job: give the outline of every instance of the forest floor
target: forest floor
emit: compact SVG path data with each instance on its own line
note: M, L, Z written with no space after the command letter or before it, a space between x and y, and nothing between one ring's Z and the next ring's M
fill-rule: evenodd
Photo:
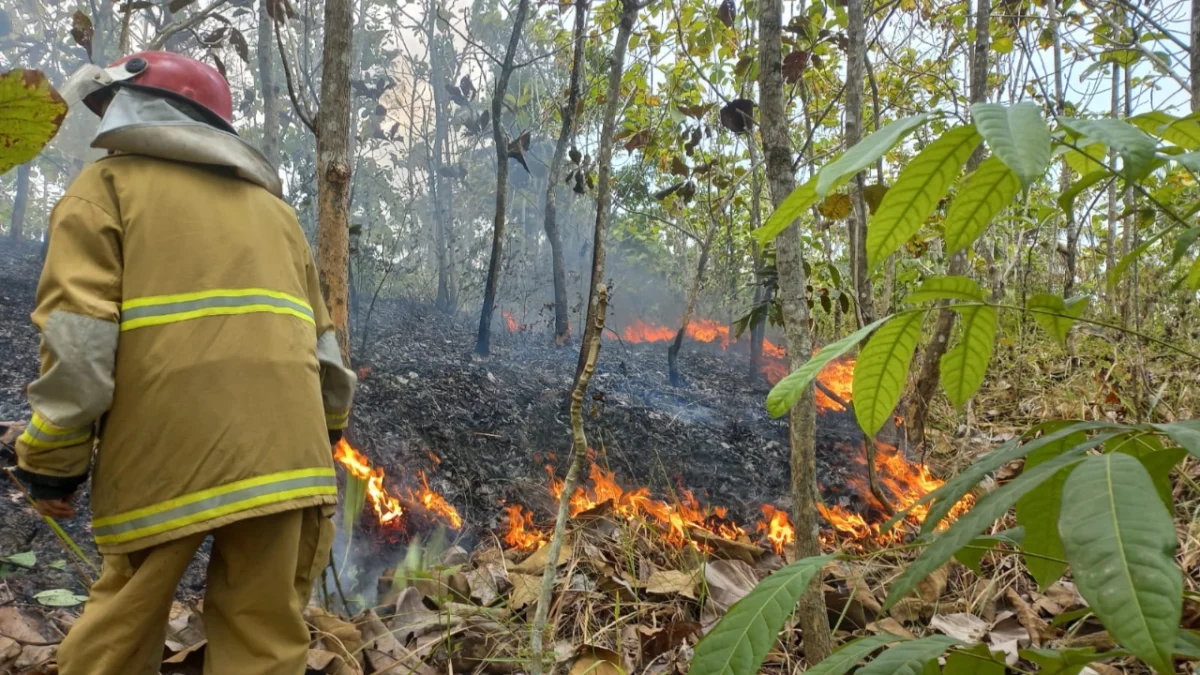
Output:
M364 518L349 558L359 581L347 584L352 622L313 607L308 615L315 632L309 673L380 672L402 660L401 672L515 672L521 659L546 550L529 555L501 545L508 505L524 506L543 530L551 523L554 506L546 466L562 477L569 449L566 399L578 351L554 348L539 332L498 330L488 359L473 357L474 322L445 316L427 304L381 300L373 314L370 344L355 357L361 383L348 439L385 473L388 489L416 488L423 471L430 486L460 513L465 526L444 544L429 530L394 536ZM571 522L563 590L553 605L559 634L551 647L563 671L615 664L630 672L685 672L694 641L763 575L785 563L754 528L763 504L789 509L786 422L768 417L763 402L769 386L761 377L748 377L747 357L739 348L687 343L680 357L686 387L668 385L665 344L633 344L606 339L588 401L586 426L597 464L608 468L625 489L646 485L655 497L669 501L688 488L705 505L721 506L748 531L739 544L717 546L707 563L690 548L671 543L644 520L625 518L604 507ZM983 577L955 564L940 571L886 617L878 611L885 584L905 562L899 556L827 569L825 595L839 633L935 631L990 644L1015 656L1017 646L1049 644L1104 647L1106 636L1082 621L1068 634L1048 621L1083 607L1068 581L1038 594L1011 558L986 557ZM998 371L965 414L936 408L940 428L931 436L929 463L950 474L996 444L1047 418L1127 418L1122 374L1099 354L1086 355L1070 369L1062 357L1042 367L1017 357L1026 348L1010 341L997 347ZM59 639L76 612L41 608L34 595L59 588L83 596L87 589L60 542L5 477L0 479L0 673L5 662L34 666L52 656L52 649L34 643ZM38 334L28 322L41 261L37 247L0 252L0 421L24 420L28 414L23 389L37 374ZM865 513L863 496L851 488L862 469L846 452L862 443L851 413L826 412L818 417L818 477L826 504ZM203 552L181 583L166 652L175 660L165 673L196 673L204 635L195 606L203 591ZM77 501L81 515L61 525L94 561L84 492ZM1187 417L1195 394L1164 397L1160 414ZM794 649L773 653L764 668L771 672L795 671ZM425 539L423 558L404 554L412 535ZM330 584L320 594L327 608L342 605ZM3 558L32 551L35 564L4 563ZM12 631L22 632L27 643L4 643ZM12 454L0 448L0 466L12 466ZM1200 545L1185 554L1200 560Z

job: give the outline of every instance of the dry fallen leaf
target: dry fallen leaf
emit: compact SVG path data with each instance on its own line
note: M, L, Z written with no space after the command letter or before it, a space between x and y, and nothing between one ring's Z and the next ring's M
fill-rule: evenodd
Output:
M1037 612L1012 588L1008 588L1005 595L1007 600L1012 604L1017 618L1020 623L1028 632L1033 645L1039 648L1056 637L1056 630L1045 621L1039 617Z
M355 625L327 612L320 608L310 606L308 610L308 619L330 651L343 657L348 662L353 661L353 655L359 651L363 644L362 634Z
M544 545L520 563L510 568L514 572L525 574L540 574L546 566L549 560L549 553L550 545ZM558 557L558 565L562 565L569 561L573 553L572 543L569 539L564 541Z
M677 594L694 600L696 599L695 588L698 581L699 574L698 570L688 573L675 570L654 570L645 583L645 590L649 593L663 595L673 595Z
M617 654L609 650L597 647L585 646L580 649L579 655L569 672L570 675L625 675L619 665L621 659Z
M944 615L935 615L930 622L930 628L966 643L977 643L988 632L989 624L982 619L972 614L966 613L956 613Z
M716 560L705 565L704 572L709 594L719 612L724 613L735 603L750 592L758 582L752 568L745 562L738 560Z
M915 635L894 618L890 617L884 617L878 621L868 624L867 629L876 634L883 633L888 633L894 635L911 639L915 639Z
M519 611L535 603L540 595L542 583L542 576L515 573L510 575L509 580L513 587L509 600L509 607L515 611Z
M917 594L926 606L932 606L938 603L947 586L948 580L948 566L943 566L932 573L918 584L916 588Z
M392 612L391 633L402 644L414 637L418 638L432 631L440 630L443 624L441 616L424 605L423 598L419 590L413 587L403 589L397 598Z
M1029 646L1030 638L1028 631L1021 625L1012 612L1002 612L997 618L986 638L987 642L993 651L999 651L1004 652L1007 666L1014 666L1019 659L1019 650Z

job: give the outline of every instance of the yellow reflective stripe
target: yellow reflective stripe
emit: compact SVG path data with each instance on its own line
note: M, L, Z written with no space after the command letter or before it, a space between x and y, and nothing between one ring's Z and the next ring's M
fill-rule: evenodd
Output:
M132 309L146 306L187 302L217 297L242 297L256 295L262 295L290 301L303 306L311 308L306 300L285 293L259 288L244 288L240 289L219 289L187 293L144 297L132 299L122 303L122 310Z
M250 478L196 492L132 511L93 520L93 528L119 524L139 518L156 514L247 488L270 484L296 478L322 476L335 477L335 471L331 467L287 471Z
M311 316L289 308L266 305L250 305L238 307L225 307L209 308L171 314L145 317L121 322L121 331L126 331L151 326L180 322L209 316L236 315L259 313L270 313L293 316L314 325L315 321Z
M185 321L212 316L226 316L256 313L270 313L293 316L315 325L313 310L307 301L289 294L262 288L244 288L240 289L219 289L197 292L135 298L123 302L121 314L121 330L125 331L145 327Z
M92 425L71 429L61 428L48 422L35 411L32 416L30 424L21 435L19 441L30 447L42 449L55 449L82 444L91 440L93 433Z
M326 413L326 419L327 427L330 429L337 430L344 429L348 424L350 413L348 411L341 413Z
M337 497L337 485L324 486L313 486L278 492L273 492L200 512L113 534L97 534L95 538L96 544L117 544L181 528L230 514L251 509L256 507L302 497L329 495Z

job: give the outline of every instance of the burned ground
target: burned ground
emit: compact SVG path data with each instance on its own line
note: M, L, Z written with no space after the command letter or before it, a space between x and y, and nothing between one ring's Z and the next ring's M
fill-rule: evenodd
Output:
M377 465L387 469L389 485L412 484L417 470L427 471L431 487L456 506L464 518L466 543L500 529L504 503L521 503L548 520L552 508L545 467L552 464L563 475L569 443L566 400L576 360L576 350L554 348L542 333L526 331L496 335L491 358L480 360L471 355L474 335L469 321L445 316L429 305L403 301L380 301L375 309L370 333L378 337L355 355L361 383L349 437ZM627 344L615 338L605 340L587 404L587 432L599 459L630 485L648 485L660 496L682 487L692 489L703 502L728 507L733 520L753 524L763 503L789 508L786 421L770 419L762 403L769 387L762 378L748 378L746 353L735 344L726 353L714 345L686 344L680 362L688 386L672 388L667 382L666 344ZM0 249L0 402L0 420L25 420L24 385L36 376L38 336L29 321L40 264L38 249ZM0 556L33 549L44 562L66 558L52 534L10 485L0 508ZM845 472L858 470L844 454L861 440L850 414L822 415L817 467L827 491L825 501L855 508L853 496L836 497ZM39 574L26 580L40 589L71 585L71 574L39 566ZM65 524L72 537L92 551L86 517ZM186 579L183 591L200 589L198 569ZM12 454L2 450L4 465L12 465Z

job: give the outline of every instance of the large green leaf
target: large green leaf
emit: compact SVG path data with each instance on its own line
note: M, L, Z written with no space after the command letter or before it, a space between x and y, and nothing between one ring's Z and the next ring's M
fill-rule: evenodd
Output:
M972 118L994 154L1002 160L1019 178L1022 187L1026 188L1043 177L1050 162L1051 150L1051 134L1037 104L1023 102L1010 107L995 103L976 103L972 105Z
M1129 117L1126 121L1130 124L1150 135L1159 136L1163 128L1173 122L1178 121L1179 118L1162 111L1151 111Z
M1186 277L1187 288L1193 292L1200 290L1200 256L1192 264Z
M959 342L940 358L940 381L948 397L956 407L964 406L982 384L993 352L998 319L996 307L988 305L951 306L959 314L962 331Z
M0 73L0 174L35 157L57 133L67 113L67 105L40 70L18 70Z
M1182 448L1165 448L1147 454L1137 458L1143 465L1154 484L1158 494L1168 512L1174 512L1174 505L1172 492L1173 488L1170 477L1171 472L1188 453Z
M1192 151L1200 150L1200 121L1193 116L1172 122L1161 129L1161 137L1165 140L1187 150Z
M854 639L842 645L824 660L804 671L805 675L843 675L876 650L885 645L910 639L886 633L882 633L877 635Z
M969 544L955 553L954 558L979 575L983 574L981 564L983 556L997 548L1001 544L1006 544L1014 548L1019 547L1024 538L1024 527L1015 527L994 534L982 535L971 540Z
M1154 428L1164 433L1179 446L1185 449L1195 457L1200 458L1200 419L1193 419L1170 423L1150 425Z
M816 193L819 199L823 199L829 192L843 184L853 176L874 163L908 134L931 119L929 113L921 113L894 121L871 134L849 149L837 159L822 168L817 177Z
M1065 556L1058 530L1058 522L1062 499L1062 488L1072 468L1068 467L1060 470L1048 480L1021 498L1016 505L1017 522L1026 532L1021 548L1032 555L1025 557L1026 566L1041 590L1047 588L1061 577L1066 568ZM1027 456L1024 469L1029 470L1087 441L1083 433L1075 432L1043 447Z
M1194 227L1186 230L1177 238L1173 250L1170 266L1174 267L1200 236L1200 227Z
M961 300L971 302L982 302L985 298L984 292L975 281L967 277L959 276L936 276L926 278L918 289L907 297L906 301L916 303L938 300Z
M1193 630L1181 630L1178 636L1175 649L1175 654L1189 660L1200 660L1200 632Z
M1171 658L1182 612L1182 575L1173 558L1178 545L1173 519L1157 496L1153 482L1139 461L1126 454L1114 453L1085 458L1069 476L1063 490L1064 508L1060 517L1060 533L1078 590L1117 642L1162 673L1172 673Z
M975 172L969 176L950 206L943 225L947 250L947 254L952 254L971 245L999 213L1011 203L1020 190L1020 182L1016 174L998 157L992 156L985 160Z
M1104 164L1106 160L1106 147L1101 143L1093 143L1083 146L1078 151L1070 147L1065 154L1065 160L1070 167L1080 175L1086 175L1098 171L1104 170Z
M857 675L920 675L928 662L937 658L948 649L962 644L959 640L943 635L935 635L916 640L903 642L891 647L857 671Z
M948 655L943 675L1005 675L1006 671L1005 659L1003 654L993 654L985 644L977 644L968 649L955 650Z
M826 563L833 560L834 555L801 559L779 570L762 581L748 594L732 606L712 630L697 644L689 670L689 675L751 675L757 672L786 620L793 612L799 598Z
M774 239L796 220L802 213L810 208L818 199L815 192L816 178L814 177L800 186L796 187L772 213L765 224L754 230L751 234L756 237L761 245L765 245Z
M768 394L766 404L769 413L774 417L779 417L788 412L796 403L806 388L820 371L830 362L849 351L874 330L893 317L889 316L878 320L839 340L825 346L803 365L779 381Z
M1087 442L1037 466L997 489L982 496L972 509L961 517L944 532L940 533L917 559L906 566L898 579L893 583L884 605L885 611L910 592L924 579L948 561L962 546L966 545L984 529L990 526L1003 515L1023 496L1051 477L1062 468L1079 461L1079 456L1088 450L1105 442L1113 434L1100 434Z
M1065 118L1058 118L1061 124L1071 130L1103 143L1117 152L1123 159L1122 173L1127 180L1135 181L1145 177L1153 168L1156 157L1157 143L1155 139L1136 127L1122 120L1108 118L1089 120Z
M1091 172L1085 175L1073 184L1059 196L1057 202L1061 209L1066 212L1073 213L1075 200L1081 192L1091 187L1097 183L1111 176L1111 173L1104 169Z
M1020 657L1039 665L1038 675L1079 675L1086 666L1100 660L1118 657L1122 654L1122 650L1112 650L1102 653L1097 653L1094 647L1087 648L1049 649L1029 649L1020 651Z
M858 423L868 438L872 438L893 415L903 389L910 364L920 337L922 320L925 315L921 312L909 312L896 317L873 335L868 341L858 356L853 375L853 406Z
M873 268L883 261L917 232L947 192L969 157L982 140L972 124L947 131L923 150L903 168L895 184L891 186L870 221L866 237L866 248L868 267Z
M1061 297L1047 293L1038 293L1028 299L1026 306L1034 320L1045 330L1061 344L1065 345L1067 337L1076 320L1080 317L1089 305L1090 299L1086 297L1079 297L1064 301Z
M1172 159L1181 165L1186 169L1194 173L1200 173L1200 152L1192 151L1172 156Z
M967 492L971 491L987 474L1010 462L1021 458L1045 445L1056 441L1072 432L1105 429L1125 429L1123 425L1105 421L1070 422L1055 421L1052 428L1042 429L1042 425L1035 429L1044 433L1039 437L1021 444L1021 438L1012 439L984 456L939 487L895 515L881 527L886 532L896 523L905 518L912 509L934 501L922 526L922 533L928 534L939 524Z

